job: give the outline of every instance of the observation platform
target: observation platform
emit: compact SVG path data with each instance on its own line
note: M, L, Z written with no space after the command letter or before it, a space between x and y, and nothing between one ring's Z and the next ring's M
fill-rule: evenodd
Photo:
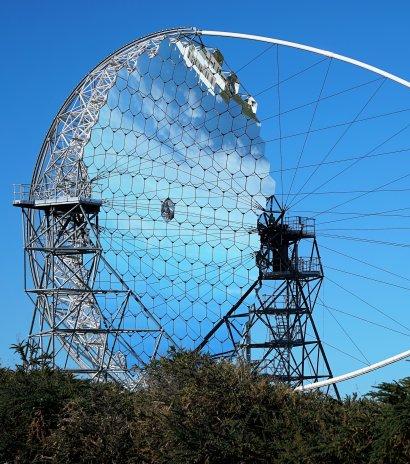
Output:
M68 189L62 188L61 190L40 188L42 189L32 191L30 184L18 184L14 186L14 193L13 206L27 209L48 210L52 208L62 212L68 211L77 205L82 205L87 212L99 212L103 201L99 199L94 199L82 194L78 194L78 189L72 187Z
M285 240L292 241L308 238L312 239L315 238L315 221L313 218L297 216L284 217L281 221L276 222L273 218L273 216L263 215L258 219L258 231L261 236L262 240L266 237L269 236L281 235Z
M266 268L262 265L260 269L264 279L269 280L283 280L295 278L304 279L318 278L322 277L322 271L320 259L317 257L300 257L296 259L287 260L277 259L265 264L267 264Z
M271 340L266 342L256 343L250 343L246 344L246 348L263 349L270 349L274 348L277 349L294 347L298 347L310 344L314 344L314 342L305 341L301 338L290 340L285 337L275 340Z
M292 217L284 217L281 225L286 231L288 236L295 235L299 237L306 238L315 238L315 221L313 218L297 216Z
M303 308L292 303L288 304L283 303L280 305L269 305L257 308L251 308L249 312L253 314L257 314L258 315L263 314L275 316L280 316L293 315L298 314L298 315L307 313L306 309Z

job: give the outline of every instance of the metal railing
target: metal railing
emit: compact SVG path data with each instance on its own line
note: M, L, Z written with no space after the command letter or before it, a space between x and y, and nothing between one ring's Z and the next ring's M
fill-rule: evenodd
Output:
M299 257L299 258L284 262L280 259L271 261L270 263L265 263L264 267L263 272L266 276L277 276L283 274L289 274L295 271L304 274L314 273L316 274L321 272L321 263L319 257Z
M13 184L13 198L14 202L20 202L24 201L25 202L30 201L30 184Z
M293 259L291 262L293 267L298 271L302 273L317 272L321 271L320 259L317 257L308 258L304 257L300 257L297 259Z
M284 225L288 226L290 230L300 231L304 233L313 234L315 233L315 221L313 218L297 216L293 216L291 217L284 217L283 222Z
M31 184L13 184L13 196L14 202L33 202L37 200L56 200L64 198L76 198L80 197L85 198L90 198L91 190L90 184L75 184L71 182L61 182L54 186L50 187L46 185L41 185L33 188Z

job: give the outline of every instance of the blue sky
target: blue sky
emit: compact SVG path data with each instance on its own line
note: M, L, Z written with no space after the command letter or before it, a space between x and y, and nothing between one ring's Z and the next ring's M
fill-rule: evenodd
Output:
M3 2L0 8L0 21L2 56L3 110L1 114L1 150L4 163L0 175L1 202L0 206L3 218L1 284L3 298L0 316L0 361L7 366L14 361L8 346L25 336L32 308L23 291L21 224L19 212L11 207L12 183L29 182L35 160L45 134L57 110L79 80L98 62L114 50L138 37L150 32L174 26L196 26L201 28L239 31L271 36L312 45L356 58L380 67L408 79L410 75L408 60L409 41L408 34L408 22L410 7L405 1L383 2L325 2L276 2L265 1L224 3L211 0L201 5L186 1L164 2L99 1L58 3L49 1L35 2L24 1ZM402 377L409 371L408 364L402 363L364 381L350 384L346 391L358 390L363 393L371 385L380 380ZM365 344L375 344L377 340L369 339ZM343 348L347 343L341 340L337 345ZM353 333L357 327L346 326Z

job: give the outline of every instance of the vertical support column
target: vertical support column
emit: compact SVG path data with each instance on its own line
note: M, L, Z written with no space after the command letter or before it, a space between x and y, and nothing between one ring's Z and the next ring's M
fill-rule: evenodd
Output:
M26 201L14 204L22 208L25 231L25 263L29 264L32 277L31 287L25 281L26 291L35 303L35 309L30 331L29 338L39 349L41 357L48 360L52 366L89 372L104 358L105 335L96 333L101 327L103 317L93 293L94 280L101 252L99 241L98 214L101 205L100 201L75 198L65 198L61 200Z
M116 380L131 388L138 379L138 371L160 353L166 353L170 346L177 345L137 294L131 289L105 256L100 241L100 231L98 217L102 201L89 198L64 196L56 197L48 195L32 199L29 194L15 201L14 205L21 208L23 215L25 246L25 290L35 305L28 339L37 347L36 358L46 360L49 364L82 376L90 376L95 379ZM31 282L26 278L31 274Z

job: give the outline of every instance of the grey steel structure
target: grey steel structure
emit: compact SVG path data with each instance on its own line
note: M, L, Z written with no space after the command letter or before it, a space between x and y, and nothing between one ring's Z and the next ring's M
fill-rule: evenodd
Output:
M33 346L40 351L35 354L49 360L53 367L61 367L73 373L89 375L97 379L114 380L131 386L135 373L131 372L124 363L124 354L132 353L138 361L141 357L125 336L132 334L143 338L148 334L156 340L150 356L155 357L159 344L164 340L172 340L134 292L126 284L118 273L106 260L100 243L98 217L102 202L66 189L65 196L47 196L19 193L20 199L15 201L13 205L21 207L23 214L26 263L31 273L31 286L26 285L26 290L35 304L29 339ZM100 300L114 297L116 306L111 313L101 311ZM133 318L137 313L141 322L128 327L127 320L134 304L139 310L133 312ZM105 274L111 275L110 283L107 287L96 282L96 276Z
M360 62L311 47L256 36L181 28L153 34L131 43L107 58L83 79L64 104L52 124L39 154L31 185L17 187L14 204L23 211L25 250L26 290L35 304L29 338L55 366L97 379L111 379L132 387L142 369L150 360L165 354L170 347L201 349L218 357L245 358L266 374L295 386L333 377L312 314L324 276L313 219L289 215L273 193L268 161L262 151L256 100L243 90L235 73L228 68L220 51L203 45L202 36L224 35L297 48L350 63L407 86L408 82Z

